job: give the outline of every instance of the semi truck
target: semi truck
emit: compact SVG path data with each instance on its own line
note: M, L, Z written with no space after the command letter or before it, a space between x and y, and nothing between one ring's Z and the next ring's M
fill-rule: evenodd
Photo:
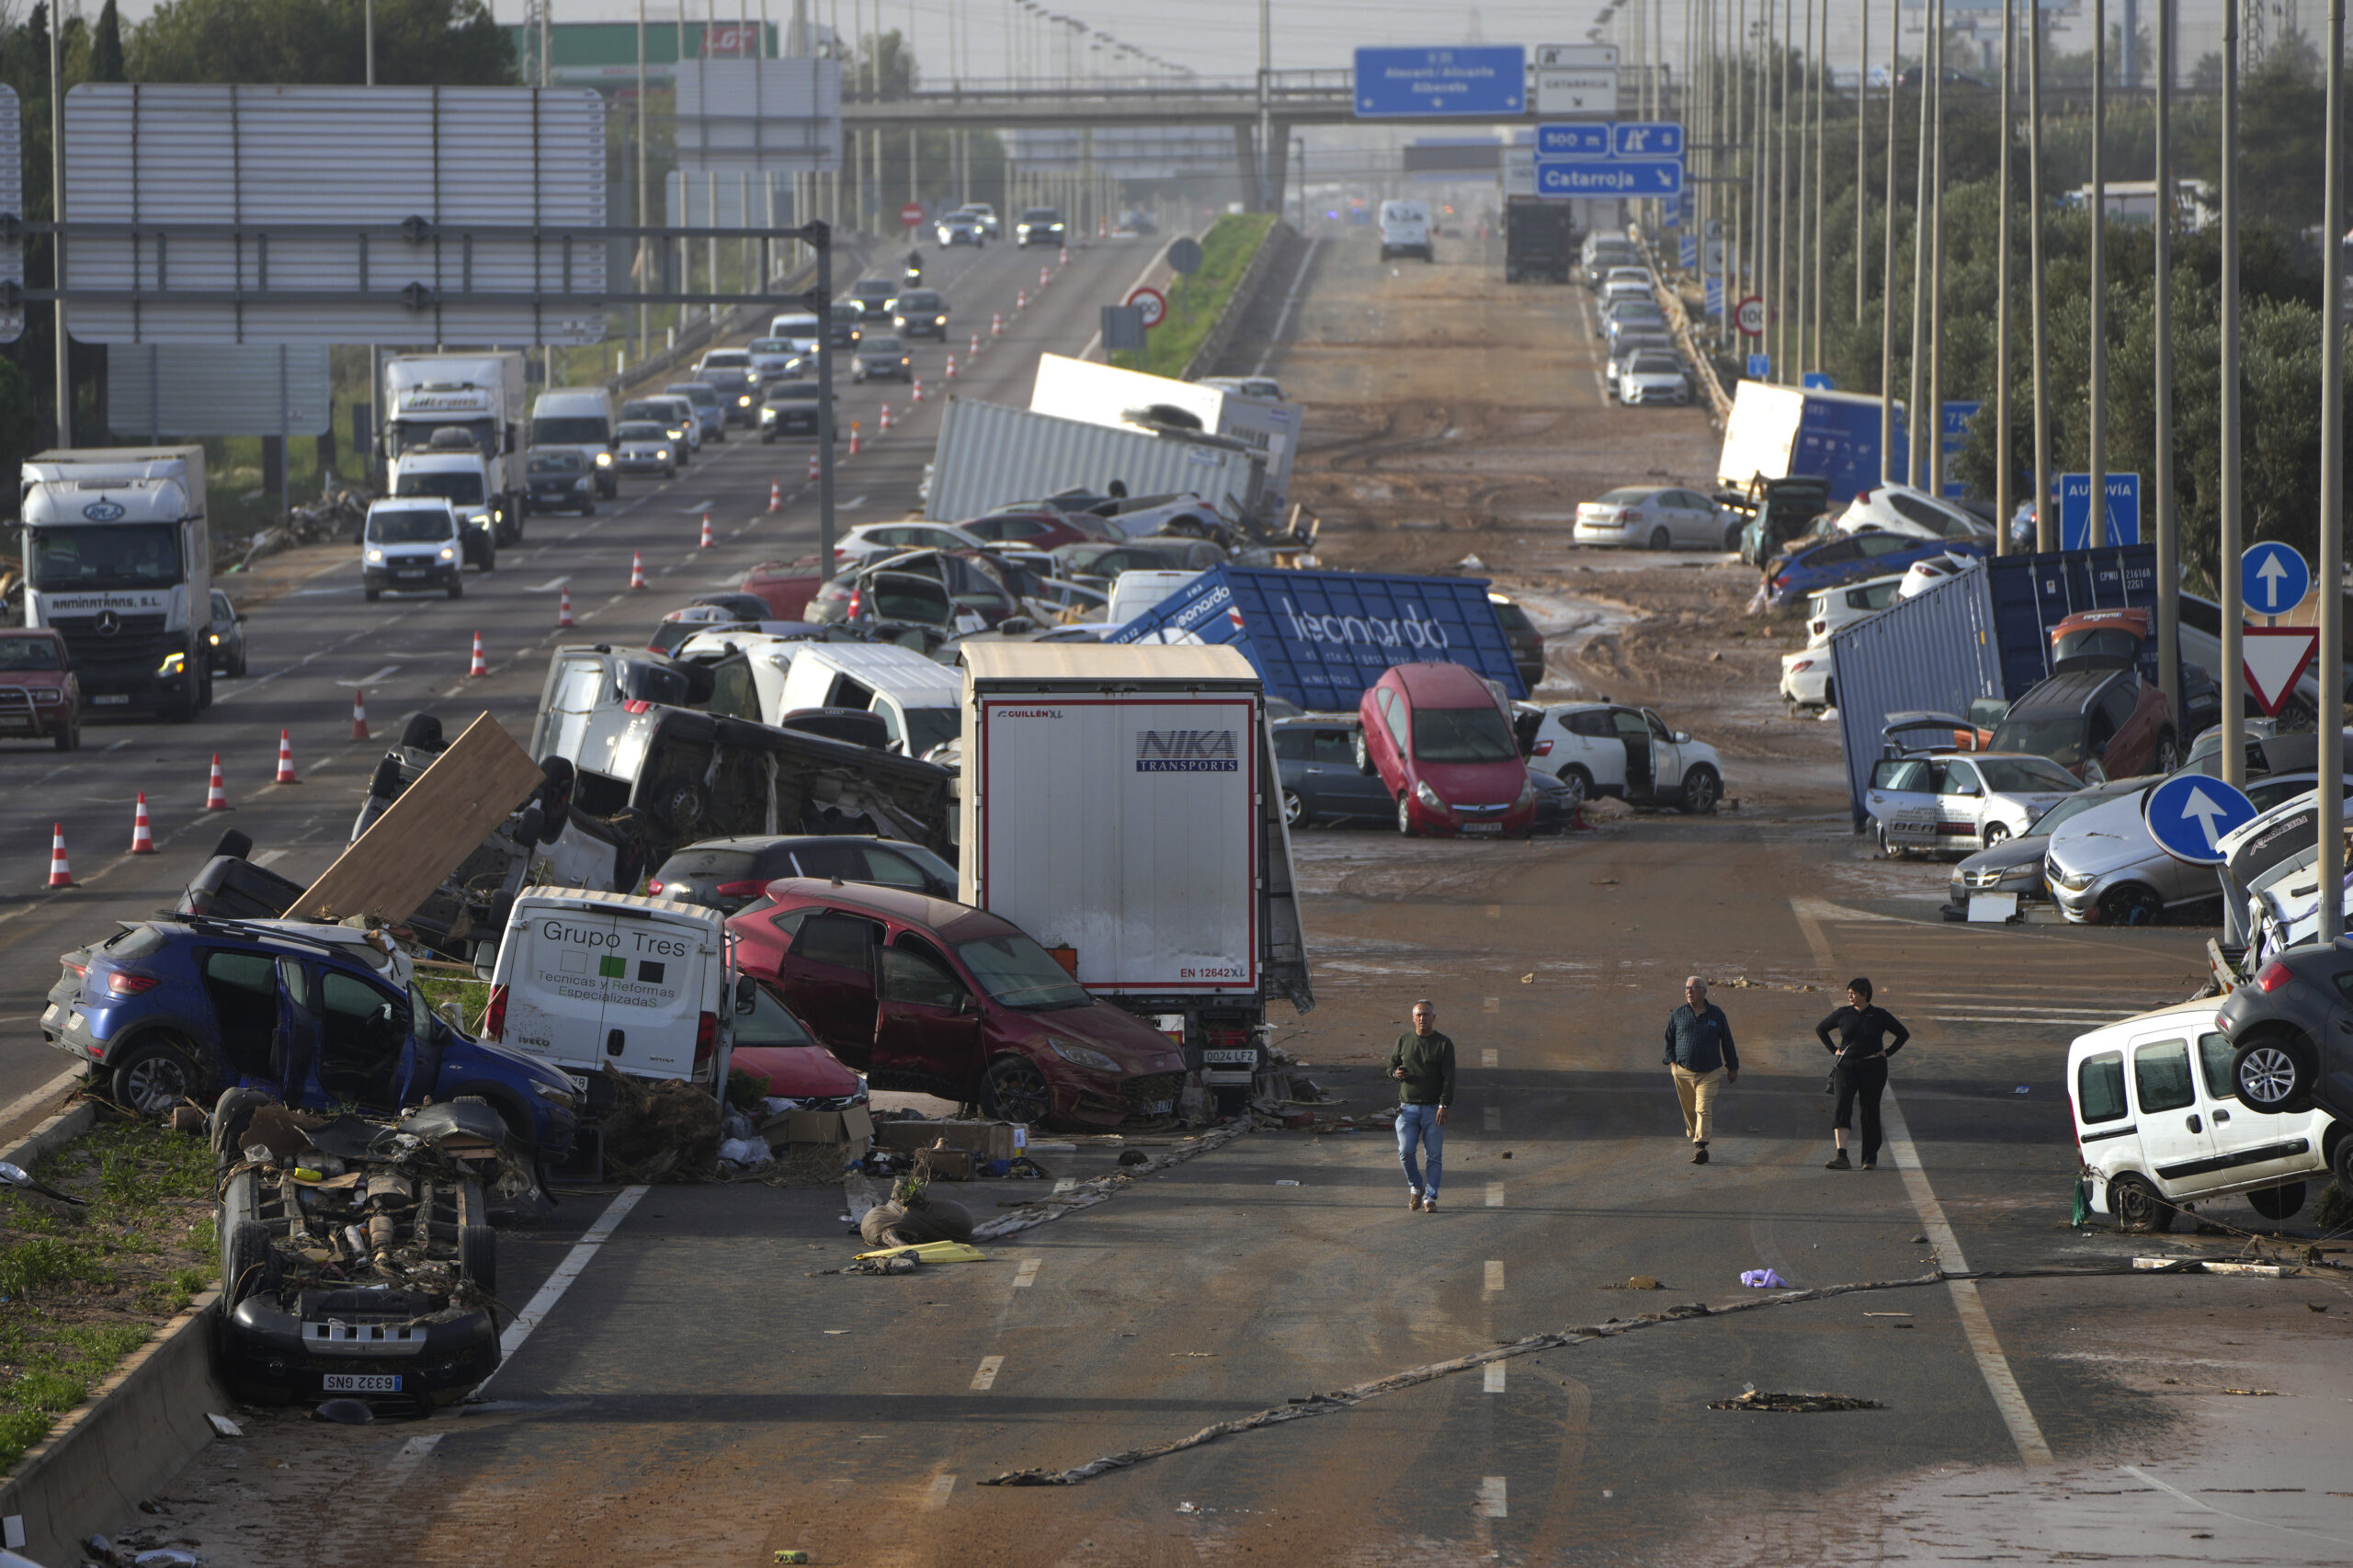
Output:
M523 528L523 465L520 437L524 415L525 369L520 352L395 355L385 361L384 453L394 495L439 496L502 545L518 541Z
M1569 202L1535 197L1516 196L1507 199L1503 215L1506 244L1505 278L1507 283L1534 280L1568 284L1578 256L1578 244Z
M1313 1007L1279 782L1266 724L1266 693L1256 672L1236 648L1198 645L1084 646L1008 642L967 644L964 653L964 719L958 898L1012 921L1058 955L1087 989L1139 1016L1181 1043L1189 1071L1226 1105L1245 1097L1266 1060L1268 1003L1280 998L1302 1014Z
M24 462L21 472L26 625L60 631L71 654L88 713L147 712L175 722L188 722L212 700L207 645L211 622L210 546L207 519L204 450L200 445L49 449Z

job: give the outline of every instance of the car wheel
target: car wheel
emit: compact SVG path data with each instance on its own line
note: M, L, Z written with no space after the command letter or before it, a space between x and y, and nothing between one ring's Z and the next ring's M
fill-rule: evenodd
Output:
M2157 741L2151 771L2169 776L2178 767L2180 761L2179 745L2175 733L2169 729L2161 732Z
M243 678L248 674L248 661L246 653L241 646L227 672L232 678Z
M376 588L367 588L363 590L365 601L372 603L378 602L381 597L381 590Z
M446 590L448 598L454 600L462 598L464 595L464 586L462 581L454 579L448 585Z
M2234 1094L2247 1109L2259 1113L2296 1114L2310 1108L2315 1071L2307 1042L2288 1031L2275 1028L2258 1033L2238 1045L2232 1060L2231 1079Z
M1023 1057L1008 1054L993 1060L984 1073L980 1096L982 1105L993 1118L1029 1126L1045 1122L1051 1111L1051 1091L1038 1066Z
M1743 528L1742 525L1733 524L1726 527L1722 547L1726 551L1737 553L1741 551Z
M2119 926L2154 926L2162 915L2162 903L2153 890L2143 884L2126 883L2110 891L2103 896L2099 905L2105 923Z
M1681 809L1687 814L1712 814L1721 797L1721 780L1713 769L1701 765L1686 773L1682 785Z
M80 742L77 722L69 717L58 726L53 735L54 749L59 752L71 752L78 748Z
M1881 823L1875 825L1875 835L1878 846L1883 858L1893 860L1902 858L1903 852L1892 844L1889 838L1885 824Z
M1352 736L1355 762L1361 776L1374 777L1376 769L1368 749L1362 732L1360 728Z
M2261 1218L2276 1222L2289 1219L2302 1208L2306 1199L2306 1185L2302 1182L2293 1182L2276 1187L2254 1191L2247 1194L2250 1204Z
M183 1104L202 1104L207 1097L205 1076L194 1059L177 1040L165 1037L153 1037L135 1044L117 1060L111 1073L111 1096L116 1104L144 1117L161 1119Z
M2109 1208L2123 1232L2137 1233L2170 1232L2179 1212L2173 1204L2165 1199L2145 1177L2129 1172L2110 1179L2109 1190Z
M1564 806L1565 811L1574 812L1592 797L1593 781L1589 773L1582 765L1571 764L1561 768L1556 776L1567 792Z
M1415 832L1411 814L1411 802L1409 795L1402 792L1396 799L1396 825L1399 835L1406 836L1414 836Z
M1664 551L1671 549L1671 536L1664 525L1654 528L1649 538L1648 548L1655 551Z
M675 776L654 791L654 812L682 836L692 835L704 812L704 798L701 787L696 779L688 776Z
M1981 835L1983 849L1992 849L2006 840L2011 835L2008 828L2004 824L1995 823L1985 824Z
M1302 800L1295 790L1286 790L1281 792L1284 816L1287 826L1295 827L1302 825L1307 815Z

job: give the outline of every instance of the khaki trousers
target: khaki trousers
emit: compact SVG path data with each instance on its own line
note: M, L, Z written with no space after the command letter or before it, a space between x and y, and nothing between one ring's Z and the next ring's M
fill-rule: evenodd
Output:
M1713 1125L1714 1105L1726 1079L1726 1071L1722 1067L1705 1073L1696 1073L1678 1064L1669 1064L1677 1099L1682 1111L1687 1139L1696 1144L1706 1144L1710 1140Z

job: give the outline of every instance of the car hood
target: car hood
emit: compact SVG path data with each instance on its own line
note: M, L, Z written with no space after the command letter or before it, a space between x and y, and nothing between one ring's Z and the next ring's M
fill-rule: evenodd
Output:
M1138 1074L1184 1071L1183 1052L1165 1036L1125 1010L1098 1000L1087 1006L1017 1015L1032 1022L1040 1032L1060 1036L1110 1056L1129 1073Z
M730 1055L731 1067L767 1080L767 1096L796 1098L824 1098L855 1095L862 1088L861 1079L824 1047L813 1044L806 1046L749 1046L736 1048Z
M2074 873L2100 873L2166 857L2150 835L2142 816L2142 792L2134 792L2088 809L2063 824L2051 839L2047 856L2054 865Z
M1958 881L1972 873L2006 870L2020 865L2037 863L2042 860L2050 844L2048 836L2027 835L2008 839L1994 847L1967 857L1953 868L1953 877Z
M1414 771L1450 805L1508 804L1517 799L1526 781L1526 765L1518 760L1486 763L1433 763L1416 760Z

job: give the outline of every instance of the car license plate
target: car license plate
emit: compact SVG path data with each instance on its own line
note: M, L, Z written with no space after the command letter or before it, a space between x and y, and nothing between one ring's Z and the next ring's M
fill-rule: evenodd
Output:
M585 1075L566 1072L564 1075L568 1078L577 1092L585 1097L589 1092L589 1080Z
M48 1023L54 1019L59 1010L59 1005L52 1003L48 1006L41 1016L41 1022Z
M1147 1115L1160 1115L1170 1114L1174 1108L1172 1101L1165 1100L1147 1102L1145 1109Z
M329 1373L323 1375L322 1389L324 1392L376 1393L398 1393L402 1389L402 1376L395 1374L342 1374Z
M1234 1064L1256 1065L1256 1052L1253 1050L1204 1050L1203 1060L1206 1064Z
M403 569L395 572L394 575L399 578L405 579L413 579L425 577L426 574L422 569Z
M91 699L95 705L128 705L131 699L129 693L105 693L94 696Z
M1465 834L1500 834L1502 827L1501 823L1472 823L1463 824L1461 830Z

